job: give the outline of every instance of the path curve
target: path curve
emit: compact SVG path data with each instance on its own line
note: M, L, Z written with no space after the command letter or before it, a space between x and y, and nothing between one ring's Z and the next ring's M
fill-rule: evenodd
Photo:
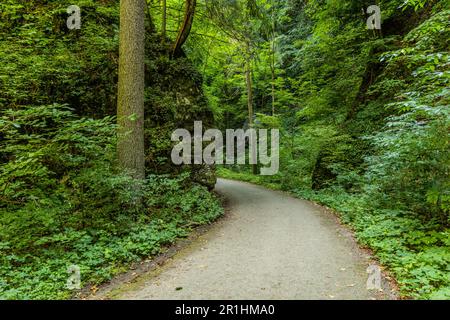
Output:
M366 269L370 263L368 254L358 248L349 232L338 223L335 215L312 203L294 198L284 193L237 181L219 180L215 189L228 200L228 215L209 231L180 252L157 270L138 278L137 282L116 292L114 299L222 299L382 299L389 296L379 292L367 291L366 286L368 276Z

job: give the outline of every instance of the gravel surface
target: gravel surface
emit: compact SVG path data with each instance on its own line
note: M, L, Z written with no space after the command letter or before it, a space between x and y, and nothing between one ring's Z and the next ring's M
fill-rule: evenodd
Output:
M224 299L386 299L391 297L389 286L384 282L386 295L380 291L370 291L366 289L368 276L366 269L371 264L369 254L358 247L348 230L340 225L334 215L321 207L312 203L294 198L284 193L273 191L245 183L220 179L215 189L228 200L227 216L208 231L157 269L139 277L134 283L120 286L113 291L109 297L116 299Z

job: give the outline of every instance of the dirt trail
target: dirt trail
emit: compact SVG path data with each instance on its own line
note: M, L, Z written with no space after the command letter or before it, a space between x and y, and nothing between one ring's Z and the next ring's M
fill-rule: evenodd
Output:
M366 290L366 284L368 277L366 270L370 263L368 254L358 248L348 231L340 225L334 215L320 207L309 202L296 199L286 194L245 183L220 179L216 188L218 192L227 198L229 206L228 216L160 267L138 278L134 283L120 286L108 294L109 298L120 299L299 299L390 299L390 295ZM385 292L390 293L389 287L384 280Z

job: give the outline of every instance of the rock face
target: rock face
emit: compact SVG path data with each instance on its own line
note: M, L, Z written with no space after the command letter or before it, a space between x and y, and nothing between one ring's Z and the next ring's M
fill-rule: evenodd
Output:
M214 123L213 113L209 108L202 90L202 77L186 57L170 58L170 48L161 44L160 38L154 36L147 39L146 82L146 102L145 106L146 118L146 167L150 173L166 174L179 173L185 171L189 171L193 180L212 189L216 182L215 169L211 166L196 165L186 166L175 166L171 160L171 152L175 143L171 141L171 134L178 128L187 129L193 136L194 126L194 121L202 121L204 130L212 128Z

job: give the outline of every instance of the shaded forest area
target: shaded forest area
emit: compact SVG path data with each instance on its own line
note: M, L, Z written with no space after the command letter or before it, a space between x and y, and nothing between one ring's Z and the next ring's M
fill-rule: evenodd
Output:
M195 120L202 120L206 127L280 129L280 172L268 178L253 174L260 168L247 166L217 167L218 176L249 181L284 190L335 209L343 221L353 228L359 242L373 250L376 257L397 281L403 298L450 299L450 274L449 83L450 77L449 28L450 7L448 1L426 0L347 1L333 0L175 0L147 1L145 27L145 180L138 181L120 168L117 158L117 109L120 3L116 0L74 0L82 12L81 30L67 29L67 6L59 1L3 0L0 6L0 299L62 299L72 297L73 291L65 289L68 265L78 265L83 275L82 285L93 288L128 268L130 263L159 254L164 246L187 234L195 226L210 223L224 212L217 197L208 191L215 185L215 168L204 166L175 167L171 164L172 132L178 128L192 129ZM367 30L367 8L376 3L382 10L382 30Z

